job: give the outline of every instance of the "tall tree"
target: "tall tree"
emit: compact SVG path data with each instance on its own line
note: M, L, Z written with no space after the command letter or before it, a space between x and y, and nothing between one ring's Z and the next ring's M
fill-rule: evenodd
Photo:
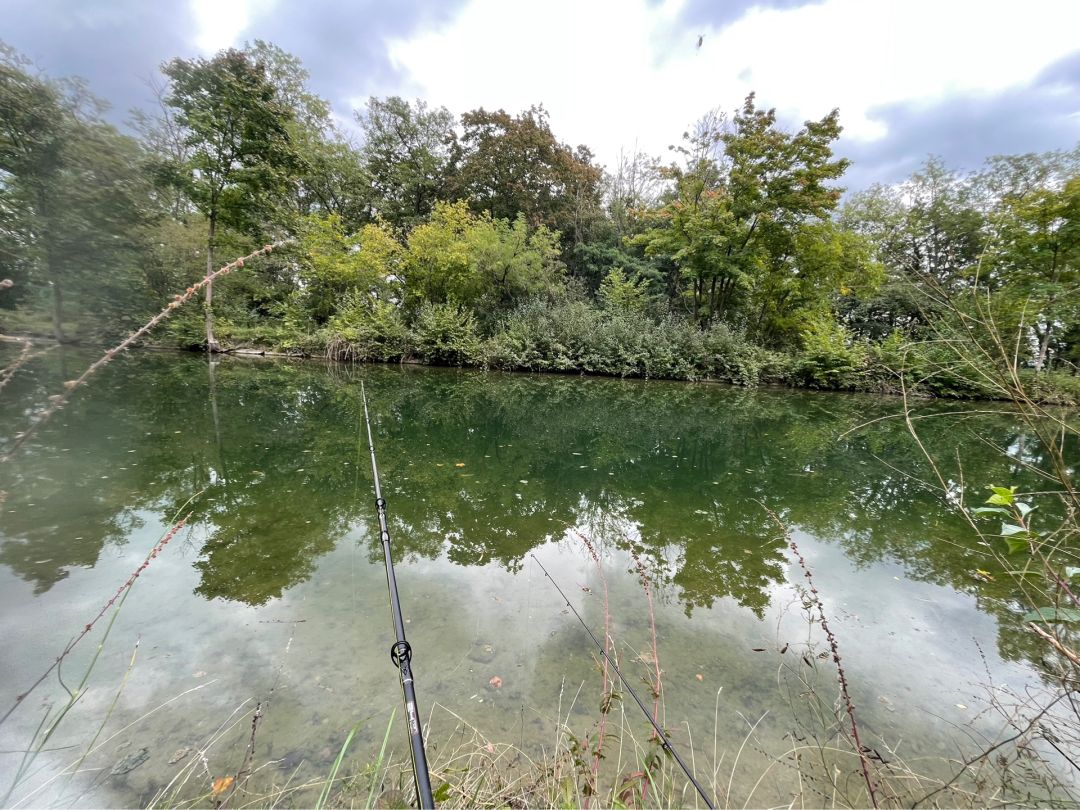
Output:
M997 242L993 262L1000 287L998 296L1012 301L1016 319L1030 325L1035 337L1034 368L1039 372L1046 365L1053 339L1058 334L1066 335L1080 320L1080 174L1059 188L1049 184L1007 197L994 217Z
M456 153L453 136L454 117L445 107L431 108L423 101L410 102L396 96L383 99L373 97L368 100L365 110L355 113L364 133L364 142L361 148L362 164L370 183L374 196L372 203L379 217L402 231L421 223L431 212L438 200L447 198L449 179L454 167Z
M797 246L821 230L805 229L826 222L837 204L842 190L830 184L842 175L849 162L833 157L831 145L841 132L836 109L818 121L808 121L793 134L777 126L775 110L759 110L751 93L729 124L714 112L684 137L685 166L674 165L667 171L674 184L670 202L654 214L654 226L634 239L651 255L669 258L679 274L672 284L672 292L687 291L694 317L704 324L716 317L742 321L761 338L769 338L777 325L769 319L770 297L780 290L790 290L803 285Z
M296 158L288 127L294 119L292 110L282 101L263 64L242 51L232 49L221 52L211 59L172 59L161 68L171 83L166 103L176 110L176 122L185 130L185 145L191 150L188 159L176 166L174 178L207 221L207 275L215 270L215 243L219 225L250 233L260 232L294 178ZM209 351L219 350L213 331L212 283L206 286L205 316L206 342Z
M107 310L121 319L141 290L134 257L139 248L138 228L145 218L149 186L141 178L142 155L139 145L100 119L105 106L88 94L83 84L76 80L54 81L28 73L29 64L7 48L0 50L0 215L6 222L0 265L11 268L17 281L39 279L50 288L52 327L57 340L67 340L65 298L72 290L79 296L82 311Z
M514 117L502 110L490 112L481 108L462 115L461 164L456 183L458 195L468 200L475 211L488 211L493 218L513 221L522 214L530 226L543 225L561 233L564 252L569 255L588 238L590 229L602 215L602 170L594 164L591 152L582 145L575 149L558 141L550 129L547 112L541 107L533 107Z

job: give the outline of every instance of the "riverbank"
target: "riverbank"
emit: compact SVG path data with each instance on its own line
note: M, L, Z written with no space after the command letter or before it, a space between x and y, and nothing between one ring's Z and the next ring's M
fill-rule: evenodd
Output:
M901 395L923 398L1000 401L1012 399L986 383L984 376L930 343L893 341L804 351L797 353L773 351L756 346L721 324L704 331L682 323L595 317L595 311L581 310L586 328L567 328L566 321L535 318L528 328L505 328L483 339L473 325L450 322L402 329L392 337L343 327L307 334L277 326L237 327L223 321L218 332L224 354L298 359L319 358L348 362L464 367L499 371L725 383L742 387L763 387ZM1054 371L1019 370L1018 378L1034 402L1047 405L1080 407L1080 376ZM139 345L145 349L172 351L205 351L205 346L172 329ZM55 340L36 329L4 337L53 344ZM72 339L71 344L91 347L98 344Z

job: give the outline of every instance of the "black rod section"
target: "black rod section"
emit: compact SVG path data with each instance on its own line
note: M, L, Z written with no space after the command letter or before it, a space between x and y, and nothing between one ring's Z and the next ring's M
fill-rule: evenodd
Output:
M663 749L673 757L704 802L708 810L715 810L713 803L678 753L676 752L666 734L654 719L640 698L622 674L614 660L610 658L604 646L596 637L544 566L534 554L529 554L540 567L582 626L599 649L605 660L609 663L624 686L631 695L656 732L661 741Z
M391 611L396 637L390 653L391 659L399 670L411 747L411 754L418 800L421 808L432 810L435 806L431 787L414 686L411 664L411 648L406 639L391 551L390 536L388 531L386 515L386 503L382 494L364 385L361 381L362 396L374 484L375 499L380 529L380 537L383 548Z

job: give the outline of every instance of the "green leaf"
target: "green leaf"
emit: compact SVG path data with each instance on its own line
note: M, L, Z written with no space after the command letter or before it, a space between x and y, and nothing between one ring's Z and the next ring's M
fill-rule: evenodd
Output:
M451 787L449 782L443 782L433 793L434 800L438 803L442 803L448 800L450 796Z
M1027 515L1036 508L1027 503L1023 502L1016 502L1015 505L1016 509L1020 512L1021 516L1026 518Z
M1028 531L1020 525L1002 523L1000 535L1008 537L1022 534L1027 535Z
M1016 487L1005 488L1003 487L991 486L990 488L993 493L1004 498L1008 498L1011 503L1016 490Z
M1064 570L1065 578L1070 580L1074 578L1080 577L1080 567L1067 566Z
M1008 553L1013 554L1022 551L1028 550L1028 545L1026 532L1023 536L1006 536L1005 538L1008 548Z
M1008 510L1000 506L992 506L990 507L978 507L970 510L971 514L979 516L990 514L1003 514L1008 515L1010 514Z
M1003 506L1008 506L1012 504L1012 500L1011 496L1006 496L995 493L985 503Z
M1043 607L1033 611L1031 611L1023 615L1022 620L1026 622L1034 621L1051 622L1080 622L1080 609L1072 608L1065 608Z

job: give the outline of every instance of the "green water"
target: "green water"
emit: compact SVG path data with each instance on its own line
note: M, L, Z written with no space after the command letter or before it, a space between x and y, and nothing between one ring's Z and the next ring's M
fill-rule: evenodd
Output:
M138 566L186 501L199 492L190 521L140 578L120 612L83 696L10 799L69 806L134 805L148 802L185 764L167 762L179 748L212 745L181 796L206 794L211 778L258 767L252 785L299 784L327 773L349 728L361 723L344 769L359 769L375 755L400 694L388 653L392 638L366 451L360 444L360 378L368 389L419 696L435 758L452 747L460 721L539 758L555 744L559 720L580 737L596 728L603 688L591 643L530 556L536 554L598 634L603 629L605 581L612 634L628 673L649 703L651 622L635 556L652 586L665 724L699 771L730 791L729 804L788 803L799 786L794 768L767 764L810 727L796 676L802 672L832 702L836 689L819 631L808 626L796 588L803 580L762 502L786 521L811 567L840 644L864 736L931 770L1001 731L1003 719L987 706L988 684L1018 692L1038 684L1038 643L1024 628L1011 586L991 557L917 480L928 472L901 422L889 418L846 436L848 429L899 410L897 399L591 378L512 376L416 368L372 368L144 353L118 359L0 470L0 487L6 494L0 526L0 709L6 710ZM987 483L1031 483L1019 462L1040 460L1012 419L935 403L923 409L956 414L922 421L925 440L974 498ZM32 363L0 396L0 417L9 436L87 363L88 355L56 350ZM0 728L0 788L5 791L43 714L66 695L53 675ZM65 683L77 683L102 634L104 620L62 665ZM97 746L73 779L54 777L84 751L116 699ZM628 699L616 712L641 741L647 729ZM110 773L117 762L145 747L150 757L128 773ZM407 752L400 710L389 741L399 760ZM251 715L258 704L261 717L250 757ZM295 805L312 805L318 789L290 797ZM808 787L806 804L828 803ZM598 571L583 537L603 561ZM1006 458L981 439L1009 449Z

